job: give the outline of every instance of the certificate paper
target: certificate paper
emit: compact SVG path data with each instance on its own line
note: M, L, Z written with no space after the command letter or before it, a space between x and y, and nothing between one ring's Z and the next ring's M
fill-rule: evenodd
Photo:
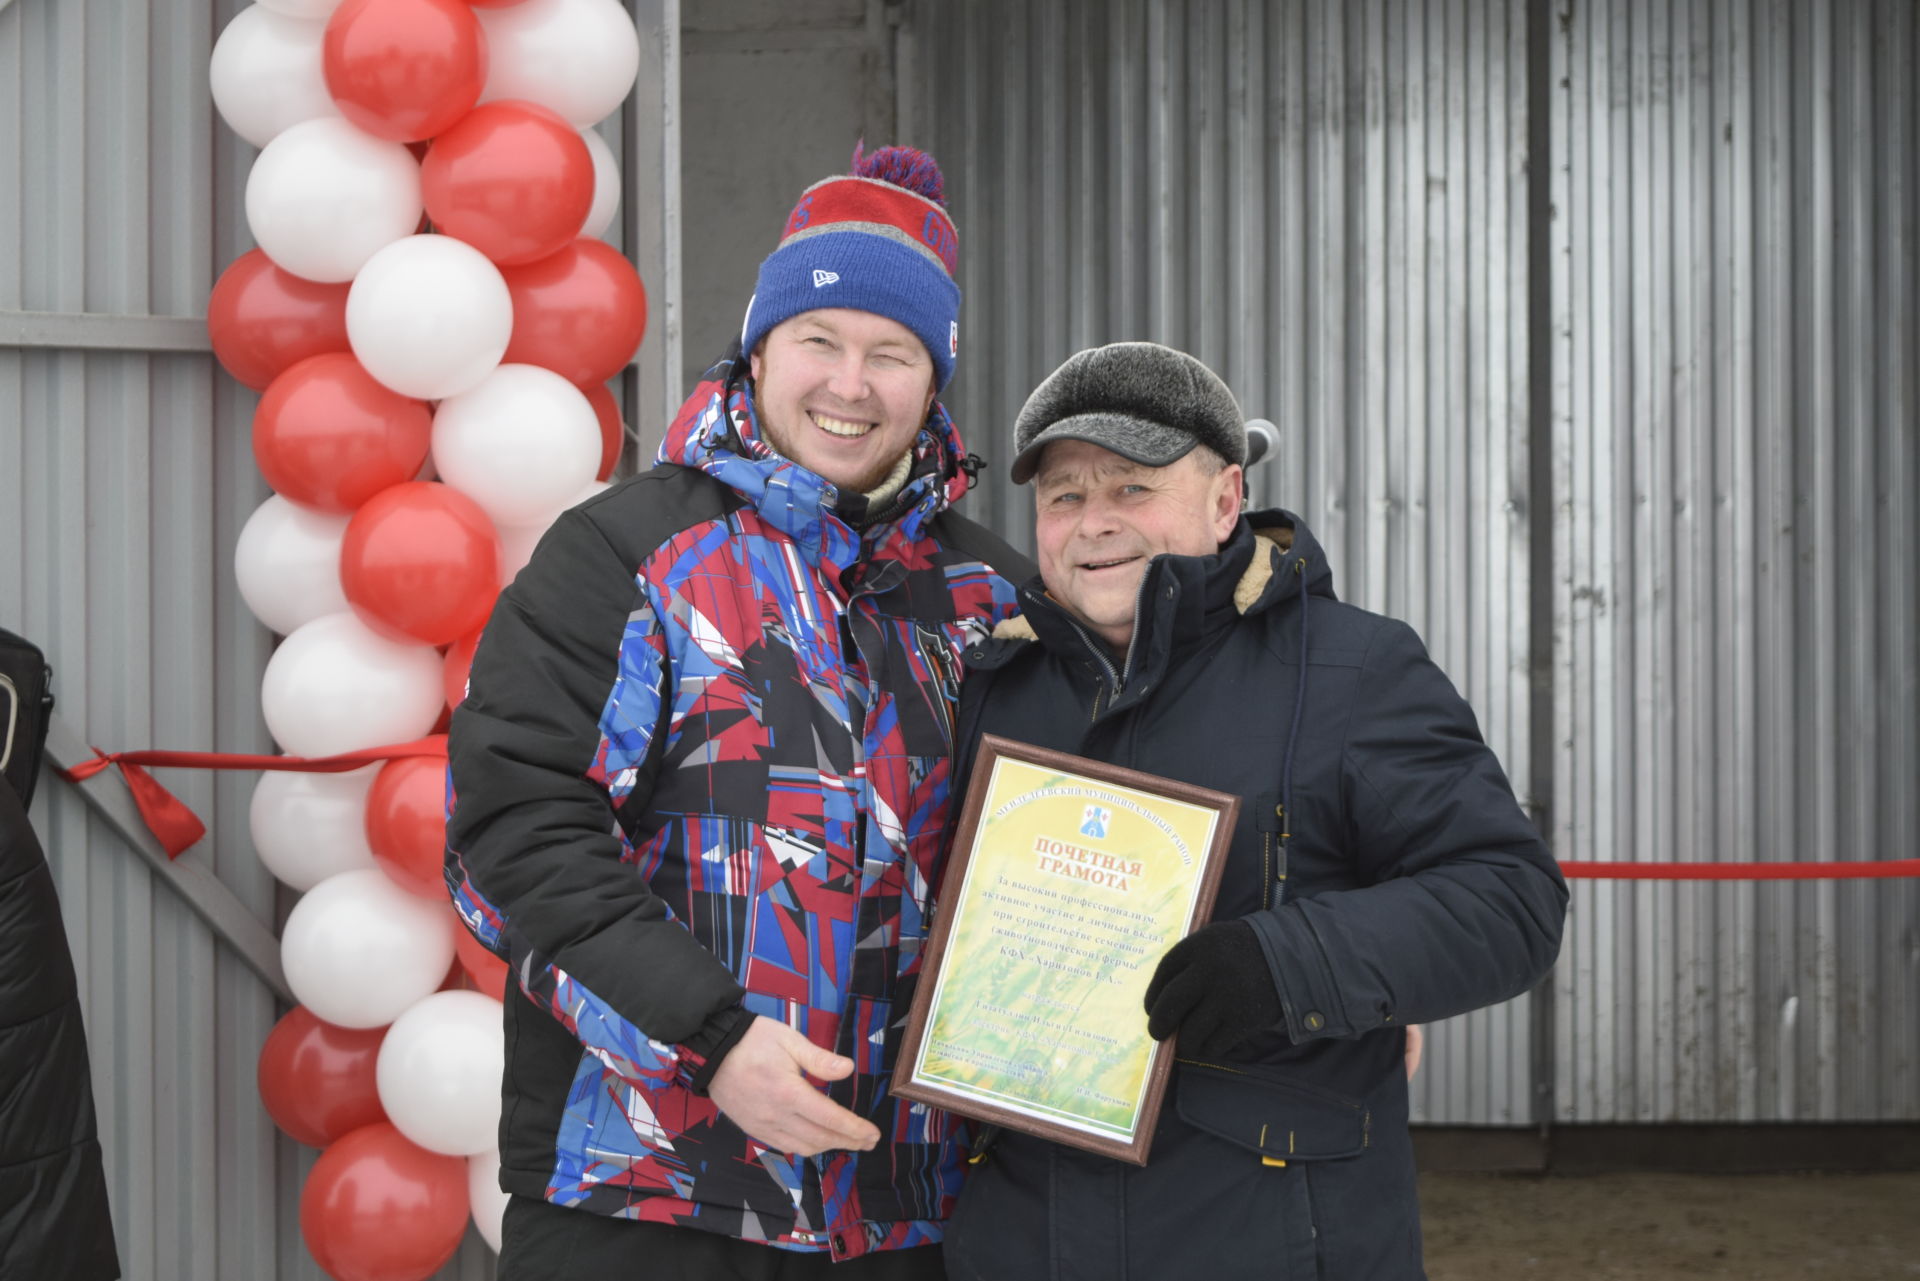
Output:
M1238 808L1236 797L991 736L982 745L938 902L938 917L912 1007L894 1087L895 1094L1144 1165L1171 1060L1171 1047L1150 1040L1143 1005L1145 988L1164 951L1207 918Z

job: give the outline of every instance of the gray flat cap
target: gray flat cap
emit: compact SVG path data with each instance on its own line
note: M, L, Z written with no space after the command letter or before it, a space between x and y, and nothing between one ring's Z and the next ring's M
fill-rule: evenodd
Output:
M1101 446L1144 466L1167 466L1187 454L1197 444L1206 444L1230 463L1246 462L1247 438L1243 416L1233 394L1217 376L1196 358L1154 342L1124 342L1083 350L1070 357L1035 389L1017 417L1011 479L1018 485L1031 480L1045 446L1060 439L1082 440Z

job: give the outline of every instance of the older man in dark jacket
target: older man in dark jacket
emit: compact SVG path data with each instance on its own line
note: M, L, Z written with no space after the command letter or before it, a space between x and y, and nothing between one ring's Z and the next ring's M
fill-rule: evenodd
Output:
M1007 1130L986 1146L946 1238L949 1273L960 1278L1394 1278L1423 1276L1403 1052L1407 1029L1522 994L1548 971L1560 945L1565 884L1460 697L1407 625L1338 602L1324 553L1299 519L1282 511L1240 512L1247 433L1231 392L1196 359L1151 343L1125 343L1077 353L1034 392L1016 423L1015 483L1034 481L1041 576L1020 591L1024 613L969 650L959 760L991 733L1237 794L1243 801L1211 923L1168 951L1143 992L1149 1034L1178 1037L1175 1074L1144 1169Z

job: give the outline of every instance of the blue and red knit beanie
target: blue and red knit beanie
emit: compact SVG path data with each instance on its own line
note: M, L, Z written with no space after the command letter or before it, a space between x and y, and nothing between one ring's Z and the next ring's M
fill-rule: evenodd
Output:
M915 148L895 146L865 154L856 146L850 175L830 177L807 188L788 217L777 249L763 261L743 327L742 350L750 353L773 327L802 312L825 308L853 308L888 317L907 327L920 339L935 363L937 389L943 389L951 378L957 353L960 292L955 281L958 236L944 206L943 178L934 159Z

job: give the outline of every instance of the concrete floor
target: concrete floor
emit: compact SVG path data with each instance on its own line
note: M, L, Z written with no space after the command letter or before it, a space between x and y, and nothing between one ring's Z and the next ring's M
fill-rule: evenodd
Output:
M1420 1176L1425 1250L1429 1281L1486 1281L1512 1277L1580 1281L1694 1281L1702 1277L1744 1281L1873 1281L1920 1278L1920 1173L1761 1175L1607 1174L1575 1175L1426 1173Z

